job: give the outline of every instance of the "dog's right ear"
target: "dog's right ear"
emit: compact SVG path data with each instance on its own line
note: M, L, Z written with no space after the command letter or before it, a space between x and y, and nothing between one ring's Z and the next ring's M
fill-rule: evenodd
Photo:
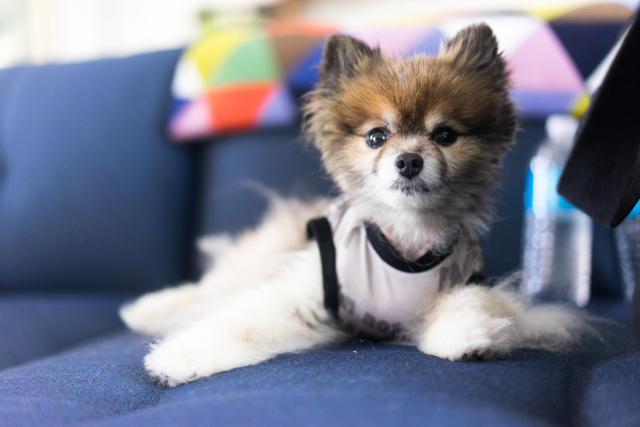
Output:
M352 77L369 64L382 58L379 48L373 49L363 42L355 38L345 35L337 34L329 37L326 42L321 67L321 80L325 86L332 88L337 88L339 80L344 77Z

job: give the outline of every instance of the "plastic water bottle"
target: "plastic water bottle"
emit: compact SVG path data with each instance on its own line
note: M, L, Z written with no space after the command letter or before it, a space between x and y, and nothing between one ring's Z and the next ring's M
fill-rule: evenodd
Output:
M588 303L590 295L592 237L592 220L557 193L556 189L563 166L569 154L578 123L573 117L565 115L552 115L547 119L546 126L548 139L542 143L531 163L527 178L527 185L525 193L525 221L523 267L523 284L522 289L526 294L547 299L567 301L582 307Z
M640 201L633 209L629 215L615 230L616 243L618 249L619 261L624 289L624 298L626 302L631 303L633 299L634 290L637 282L640 278Z

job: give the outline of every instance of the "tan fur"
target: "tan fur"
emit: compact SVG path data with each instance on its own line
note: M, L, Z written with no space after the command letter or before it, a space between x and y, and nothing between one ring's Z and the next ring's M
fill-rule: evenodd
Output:
M439 179L431 193L428 206L415 213L449 229L468 219L480 226L490 215L490 189L497 181L502 157L512 142L517 124L514 105L508 95L508 76L503 59L497 51L496 41L487 25L479 25L466 30L445 46L443 52L437 57L418 55L404 59L394 59L383 56L380 52L344 35L328 42L323 71L323 81L309 97L305 109L307 119L305 125L306 132L321 152L325 167L345 193L355 199L367 199L367 179L370 174L375 175L384 156L406 152L416 153L437 163ZM449 126L460 134L458 141L451 146L441 147L431 139L431 134L437 126ZM373 150L365 144L366 132L375 127L385 127L391 131L390 139L379 149ZM330 51L333 47L351 53L353 63L349 64L346 58L338 61L348 72L332 69L331 58L340 54ZM415 248L403 238L392 231L390 238L400 251L420 253L424 248ZM384 230L393 230L393 225L374 215L379 206L369 206L373 220ZM450 233L439 240L452 237Z

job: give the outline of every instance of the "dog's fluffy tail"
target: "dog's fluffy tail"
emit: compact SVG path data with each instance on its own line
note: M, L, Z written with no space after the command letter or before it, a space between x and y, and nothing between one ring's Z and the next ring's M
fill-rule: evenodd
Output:
M594 325L599 319L569 304L549 303L535 303L515 290L515 286L520 280L520 275L516 274L504 279L495 286L495 291L501 293L503 298L511 300L509 306L513 309L514 323L518 338L514 344L522 348L542 349L557 352L567 352L579 346L583 338L592 337L601 339Z
M535 304L527 303L519 321L519 347L541 349L558 352L567 352L580 344L582 338L589 336L598 337L597 330L590 324L596 319L571 307L555 304Z
M482 286L458 286L440 297L429 318L426 330L420 339L419 348L426 353L450 360L481 359L500 357L517 348L543 349L558 352L567 352L581 345L585 338L592 337L599 338L594 323L599 320L579 309L559 304L542 304L534 303L516 291L515 285L519 280L517 275L506 278L492 287Z

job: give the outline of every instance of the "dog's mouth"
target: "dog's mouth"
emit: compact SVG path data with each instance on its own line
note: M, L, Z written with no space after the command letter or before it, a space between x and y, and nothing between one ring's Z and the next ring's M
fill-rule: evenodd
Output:
M429 192L429 189L425 183L421 181L418 181L403 179L397 181L390 187L394 190L400 191L402 193L406 196L412 196L418 194L425 194Z

